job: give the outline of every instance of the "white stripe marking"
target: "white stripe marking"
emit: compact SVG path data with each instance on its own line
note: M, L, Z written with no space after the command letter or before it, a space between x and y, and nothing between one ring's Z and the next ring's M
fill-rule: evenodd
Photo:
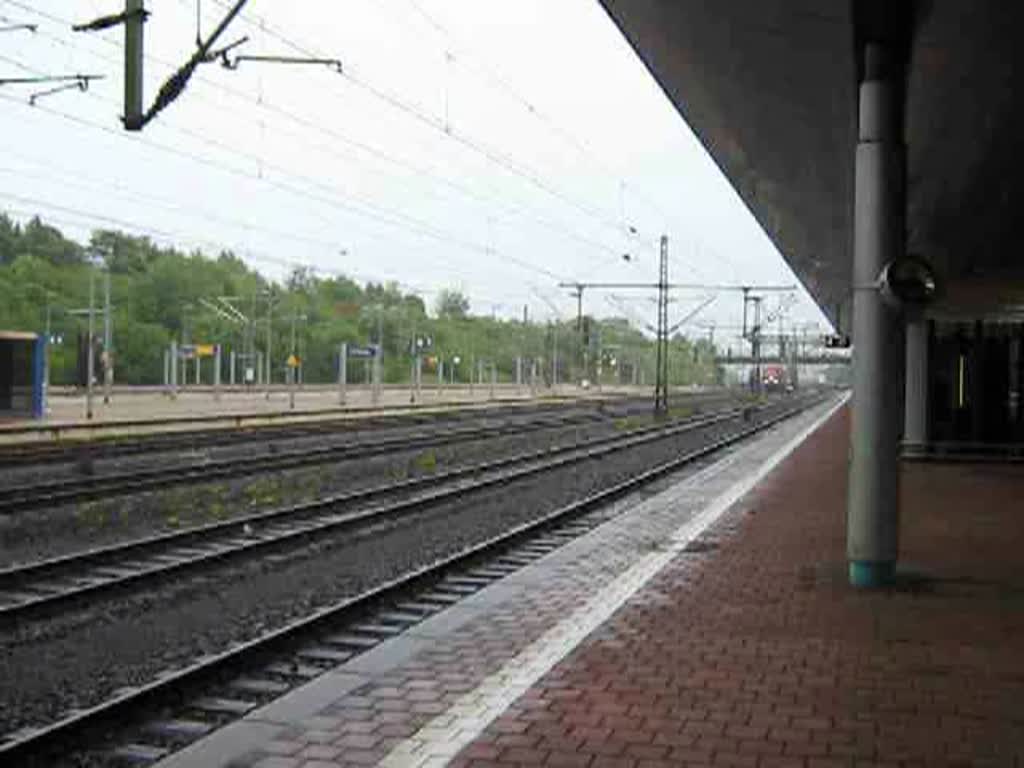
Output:
M388 768L441 768L478 737L482 731L592 632L605 622L631 597L731 506L744 496L838 410L850 397L847 392L833 406L761 464L756 471L742 478L707 507L673 533L670 548L644 556L620 576L601 590L577 611L545 633L497 671L484 679L476 689L463 695L446 713L435 718L410 737L397 745L379 764Z

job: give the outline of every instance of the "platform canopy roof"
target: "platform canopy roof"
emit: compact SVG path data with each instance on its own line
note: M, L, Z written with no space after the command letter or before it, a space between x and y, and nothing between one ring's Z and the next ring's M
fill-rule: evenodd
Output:
M687 122L695 132L826 314L847 328L851 286L854 157L860 40L880 34L893 36L906 59L907 218L908 252L926 257L935 267L943 290L936 315L1024 315L1024 260L1020 252L1024 154L1018 146L1024 137L1024 97L1024 49L1020 39L1021 4L993 0L937 0L902 3L898 0L599 0ZM891 23L894 7L903 20Z

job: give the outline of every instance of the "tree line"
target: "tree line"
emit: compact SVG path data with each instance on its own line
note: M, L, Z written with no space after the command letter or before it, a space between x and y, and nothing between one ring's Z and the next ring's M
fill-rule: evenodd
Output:
M173 340L180 344L219 344L227 351L265 353L268 324L271 332L271 365L274 381L283 382L293 327L306 383L335 382L339 343L384 345L384 382L409 382L412 348L417 338L430 344L424 351L424 382L430 382L440 359L457 381L467 382L477 360L495 367L500 381L514 380L517 358L537 361L538 375L550 382L554 348L558 349L560 382L600 378L603 383L653 382L654 342L624 319L574 318L540 324L473 314L467 297L455 289L441 291L429 309L423 299L393 283L358 283L344 276L322 276L307 268L296 268L281 282L266 278L229 250L213 254L160 246L149 239L111 230L94 230L87 243L78 243L37 217L22 225L0 213L0 330L49 331L51 380L55 386L75 382L79 339L87 323L81 311L89 306L90 280L94 281L97 333L101 339L104 271L109 271L113 326L113 354L118 384L161 384L164 378L164 352ZM717 383L722 375L710 343L677 336L671 340L670 379L673 384ZM351 381L362 380L359 363L348 365ZM224 312L220 297L229 297L237 312ZM212 374L208 362L203 376L208 383Z

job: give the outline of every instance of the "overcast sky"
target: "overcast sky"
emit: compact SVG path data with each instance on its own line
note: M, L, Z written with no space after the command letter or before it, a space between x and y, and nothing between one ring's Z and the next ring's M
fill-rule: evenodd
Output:
M557 280L654 281L657 275L657 240L668 234L671 280L693 282L798 283L783 259L595 0L251 0L221 42L250 37L239 53L338 58L342 74L326 66L243 63L235 71L204 64L184 95L136 137L121 130L121 31L73 34L68 23L119 11L121 0L0 0L0 21L38 23L39 33L2 33L0 76L82 73L106 75L85 93L69 90L27 105L28 87L0 88L0 207L22 219L36 212L79 239L98 226L125 229L185 248L230 248L268 275L281 277L290 261L359 279L394 280L423 293L428 305L443 286L465 290L475 312L520 317L524 303L536 319L575 313L575 304ZM146 100L192 51L196 35L196 0L148 2ZM651 293L586 293L586 311L654 322ZM740 317L740 294L722 293L686 330L689 336L704 333L700 321L716 321L722 342ZM787 316L790 322L826 322L802 288ZM228 0L200 0L203 35L223 16ZM678 319L707 294L692 291L676 293L671 318Z

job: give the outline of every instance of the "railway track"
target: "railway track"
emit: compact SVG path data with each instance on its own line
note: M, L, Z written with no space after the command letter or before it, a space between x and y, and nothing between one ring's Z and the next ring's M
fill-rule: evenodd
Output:
M0 763L27 767L48 765L147 765L173 752L410 627L596 527L610 517L609 502L725 448L825 400L821 396L765 407L755 424L734 416L735 429L707 444L529 522L360 593L327 608L129 690L123 690L106 701L39 728L24 729L0 739Z
M84 456L100 459L116 458L154 452L163 452L235 445L258 441L303 438L354 430L409 426L432 423L505 416L511 414L562 410L572 403L562 402L476 406L457 411L413 411L382 415L360 415L336 416L313 421L283 424L217 427L203 427L199 420L195 429L107 439L69 439L54 444L22 443L11 445L0 445L0 467L5 467L77 461ZM225 422L224 417L217 417L217 423ZM622 404L633 401L623 398ZM611 406L619 406L618 402L612 401Z
M345 533L427 509L437 504L506 483L737 418L742 409L731 410L633 430L628 433L524 453L474 465L261 512L232 519L0 570L0 622L19 620L129 587L141 587L155 580L202 569L236 558L299 546L314 538Z
M559 412L568 408L630 410L650 407L648 398L619 397L600 400L573 400L565 398L540 402L521 402L467 406L457 411L429 408L395 413L334 415L320 419L282 424L247 425L243 422L235 423L224 417L215 417L214 422L228 426L212 427L197 419L195 428L178 431L94 439L69 439L47 443L25 442L9 445L0 444L0 467L9 467L78 462L83 458L108 459L158 452L181 451L238 445L261 441L295 439L334 434L338 432L460 422L475 419L499 418L521 414ZM712 392L686 395L676 401L692 405L705 406L733 398L727 392Z
M254 456L250 455L78 477L51 482L0 488L0 515L9 515L38 508L56 507L63 504L144 492L176 485L209 482L242 476L273 472L333 462L374 457L397 451L418 450L460 441L477 440L525 433L564 426L597 422L609 418L607 414L588 412L565 415L553 414L497 425L456 427L440 433L436 430L406 433L382 438L367 437L338 444L298 448Z

